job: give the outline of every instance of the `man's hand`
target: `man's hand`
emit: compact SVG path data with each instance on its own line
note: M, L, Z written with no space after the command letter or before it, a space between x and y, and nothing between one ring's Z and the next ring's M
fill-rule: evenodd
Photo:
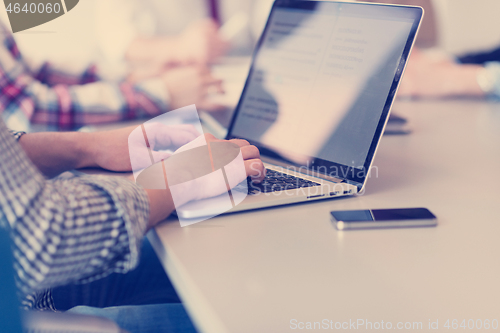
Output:
M148 144L151 152L151 156L142 136L137 136L137 141L129 140L130 135L138 127L129 127L112 131L89 133L72 132L62 133L51 132L27 134L22 136L19 142L33 163L48 177L53 177L65 171L87 167L97 167L114 171L131 171L130 149L146 149L148 158L144 160L142 166L146 168L151 164L168 158L172 154L162 150L167 149L181 151L203 144L214 142L228 142L224 140L219 140L208 133L202 138L192 125L183 125L169 126L157 123L140 126L147 132ZM260 157L258 149L244 140L230 140L233 146L240 147L244 170L228 168L226 176L238 182L244 181L247 176L258 182L265 178L265 169ZM175 209L169 187L165 190L146 190L150 201L150 214L148 229L167 217ZM197 182L185 198L185 202L217 195L228 189L215 183L201 183ZM183 169L178 172L190 172L190 170Z
M257 147L250 144L248 141L240 139L222 140L217 138L211 134L205 134L199 137L176 150L174 154L181 153L199 146L216 142L229 142L234 144L240 148L244 162L246 177L251 177L253 181L258 182L262 181L265 176L265 168L260 158L260 153Z
M97 167L112 171L132 171L129 150L129 135L137 126L110 131L89 133L71 132L59 132L35 133L23 135L19 142L31 160L43 174L50 178L66 171L88 167ZM157 150L174 150L198 137L200 133L191 125L184 125L168 126L160 124L145 125L148 131L149 145L156 150L153 154L154 158L160 160L169 156L168 152ZM130 142L132 148L136 145L145 144L142 136L142 142ZM144 167L148 166L151 160L143 161Z
M245 166L246 176L250 177L254 182L261 182L264 178L266 174L264 165L260 157L260 153L257 147L250 144L248 141L240 139L233 139L228 141L235 144L240 147ZM207 143L212 142L223 142L228 140L222 140L216 139L213 135L209 134L205 134L205 136Z
M154 227L158 221L162 220L168 216L175 207L179 207L188 202L217 196L229 190L228 185L235 186L249 177L258 182L263 180L265 176L265 169L260 157L258 149L244 140L218 140L213 135L205 134L178 149L170 158L160 164L156 164L149 168L142 171L136 181L145 187L150 199L151 216L149 228ZM228 183L220 181L220 173L214 171L220 167L221 162L224 166L225 178ZM206 159L206 144L209 148L210 161ZM163 184L164 190L156 189L158 184Z

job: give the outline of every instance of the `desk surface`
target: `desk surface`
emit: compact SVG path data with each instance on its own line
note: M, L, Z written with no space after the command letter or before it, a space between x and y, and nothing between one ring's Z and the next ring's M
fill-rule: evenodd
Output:
M500 104L472 101L448 101L444 102L398 102L393 110L409 118L413 132L410 136L384 136L374 163L375 168L364 195L353 197L223 216L182 229L175 219L162 223L149 237L200 332L294 332L293 323L322 322L325 318L331 324L362 320L381 325L422 322L422 332L429 331L429 320L434 323L438 320L439 331L445 331L446 320L458 320L458 326L465 320L500 320L500 220L498 216L500 179ZM328 219L330 210L408 207L427 207L437 215L439 224L437 228L345 231L336 231ZM372 331L363 325L357 331Z

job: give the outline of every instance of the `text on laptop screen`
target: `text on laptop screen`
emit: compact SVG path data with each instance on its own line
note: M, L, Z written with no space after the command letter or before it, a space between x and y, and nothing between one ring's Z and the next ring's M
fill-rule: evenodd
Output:
M363 167L383 111L410 32L415 21L414 13L399 7L320 2L305 8L284 8L275 5L256 54L231 130L231 136L245 138L278 154L285 159L304 166L312 159L317 158L357 168Z

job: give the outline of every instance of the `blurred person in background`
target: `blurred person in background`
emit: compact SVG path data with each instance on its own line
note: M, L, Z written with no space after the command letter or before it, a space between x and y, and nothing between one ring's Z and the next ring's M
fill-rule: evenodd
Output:
M422 6L425 11L425 15L414 50L411 57L398 93L398 97L409 98L487 97L491 96L500 97L500 31L497 24L497 14L500 10L500 2L495 0L484 0L479 3L463 0L391 0L382 2Z
M203 64L215 61L227 52L232 55L250 55L256 40L252 27L254 12L259 11L258 1L245 0L112 0L86 0L79 3L76 9L40 27L16 34L15 38L22 52L31 57L34 66L38 67L46 61L50 61L60 66L76 68L80 71L93 63L98 64L99 74L105 79L121 79L128 74L130 62L141 61L145 58L166 63L181 63L196 62ZM221 26L223 31L218 31Z
M96 30L99 31L98 42L108 68L116 69L109 75L123 75L126 71L134 70L136 66L146 63L151 67L153 73L162 67L168 67L190 63L209 64L216 62L222 56L228 53L232 55L250 55L256 40L250 29L252 13L255 9L254 1L246 0L187 0L183 1L171 0L109 0L96 3Z
M468 97L500 97L500 49L495 50L466 55L457 58L437 56L416 50L413 53L398 93L399 97L422 98L433 98Z
M98 55L104 53L99 51L97 40L98 33L89 33L89 22L96 22L94 7L87 7L89 2L81 2L83 22L86 29L79 32L87 38L79 38L80 34L72 35L70 27L69 33L49 31L27 31L15 34L24 46L19 49L11 33L6 12L1 14L3 39L0 57L0 74L4 79L0 89L5 93L0 105L0 111L9 128L28 131L55 130L74 130L86 125L127 120L144 117L152 117L163 112L196 103L200 109L211 110L220 107L207 100L208 96L222 92L220 80L213 78L205 62L220 56L224 51L225 45L222 41L214 47L214 42L217 29L213 22L201 21L178 36L165 37L162 41L147 37L135 39L126 55L131 63L145 63L156 72L146 71L138 66L138 70L123 77L116 76L103 81L106 65L99 66ZM111 10L107 17L114 17L115 11ZM124 35L124 31L118 31L117 35ZM72 25L67 19L63 24ZM118 7L126 5L124 0ZM72 15L72 11L61 18ZM69 37L73 42L67 43Z
M85 72L92 68L96 76L103 80L120 81L125 79L135 82L160 75L166 71L183 66L195 66L206 71L208 66L225 54L249 56L257 39L251 31L251 18L257 7L251 0L230 1L224 0L189 0L185 1L167 0L111 0L107 1L87 0L79 3L76 9L40 27L15 34L15 39L32 72L37 72L46 67L47 63L67 73L78 74ZM7 22L6 13L2 13L5 22ZM212 89L211 94L217 93L218 89Z
M206 100L211 91L221 92L221 81L213 78L207 68L198 66L186 66L159 73L158 76L132 82L122 81L113 82L100 80L93 66L78 75L72 75L54 68L50 63L45 63L36 71L32 70L21 54L8 28L0 23L1 40L0 51L0 90L2 94L0 101L0 112L9 128L17 130L74 130L86 125L127 120L145 117L152 117L169 110L196 103L201 108L209 109L215 106Z

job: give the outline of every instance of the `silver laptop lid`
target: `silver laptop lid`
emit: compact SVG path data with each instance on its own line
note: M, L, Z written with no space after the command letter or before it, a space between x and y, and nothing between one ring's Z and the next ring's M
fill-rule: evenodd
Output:
M424 10L417 7L341 2L278 0L274 3L267 23L255 51L249 74L239 102L230 125L227 138L244 138L259 147L263 156L272 157L290 165L304 168L363 187L392 104L397 88L421 21Z

